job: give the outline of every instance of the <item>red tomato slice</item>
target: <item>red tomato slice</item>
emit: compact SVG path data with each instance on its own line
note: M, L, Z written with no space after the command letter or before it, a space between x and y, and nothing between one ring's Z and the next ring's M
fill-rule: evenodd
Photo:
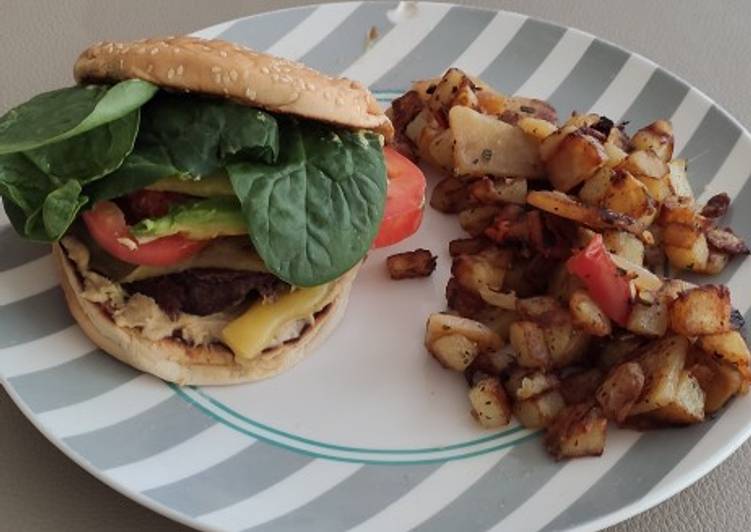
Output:
M202 249L208 241L191 240L180 235L173 235L157 239L153 241L135 246L122 243L126 240L135 244L125 220L124 214L114 202L103 201L94 205L92 209L83 213L82 216L92 237L104 249L113 256L125 262L133 264L152 266L167 266L185 260Z
M374 247L381 247L394 244L406 238L416 232L422 220L426 185L425 176L415 164L392 148L384 147L384 153L388 176L388 183L387 196L384 215L379 231L374 242Z
M601 235L597 234L585 248L570 258L567 263L568 271L577 276L585 283L588 292L604 313L621 326L625 326L631 308L629 281L618 269L605 248Z

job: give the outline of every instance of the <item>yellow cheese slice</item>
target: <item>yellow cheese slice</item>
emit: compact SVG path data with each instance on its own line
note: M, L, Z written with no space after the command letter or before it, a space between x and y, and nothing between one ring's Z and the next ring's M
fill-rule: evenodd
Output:
M259 302L254 304L242 315L229 323L222 331L222 339L234 352L238 359L250 360L259 354L271 344L280 329L291 322L310 317L325 306L332 291L332 283L307 288L301 288L280 297L272 303Z

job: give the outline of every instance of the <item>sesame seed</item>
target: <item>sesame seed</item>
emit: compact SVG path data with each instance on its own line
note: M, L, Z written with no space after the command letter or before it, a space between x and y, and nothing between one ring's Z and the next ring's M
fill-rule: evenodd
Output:
M269 74L270 72L269 68L267 67L262 67L261 70L262 73L265 74Z
M279 75L275 73L271 75L271 79L275 82L279 81Z
M299 98L300 94L298 92L294 92L290 94L290 103L291 103L295 101Z
M308 83L307 85L307 89L311 91L315 91L316 90L316 86L312 83Z
M224 58L225 58L229 55L228 54L225 50L220 50L219 53L220 56Z
M177 76L182 76L184 71L184 69L183 65L178 65L176 73L177 73Z
M238 78L238 73L236 70L232 69L231 71L230 69L229 75L232 81L236 81Z
M169 68L168 72L167 73L167 79L170 80L175 76L175 71L173 68Z
M216 74L217 73L221 73L222 70L221 67L217 66L213 66L212 68L211 66L211 72Z
M227 88L225 87L224 86L222 90L225 96L229 94L229 92Z
M150 54L152 55L156 55L159 51L160 50L156 47L155 47L151 49Z
M153 71L154 67L154 65L153 64L149 64L147 67L147 73L151 73Z
M181 53L181 48L174 48L174 53L176 54Z
M245 96L251 99L255 99L256 97L256 92L250 89L251 88L246 88L245 92Z

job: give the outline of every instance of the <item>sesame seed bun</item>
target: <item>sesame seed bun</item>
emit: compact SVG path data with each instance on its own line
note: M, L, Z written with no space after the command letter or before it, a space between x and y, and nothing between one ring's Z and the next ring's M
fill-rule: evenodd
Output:
M73 263L59 244L53 244L53 255L61 275L61 283L67 304L72 314L86 335L101 349L130 366L168 381L183 385L225 385L256 381L274 376L294 366L310 353L328 337L342 319L348 300L350 289L359 267L354 268L336 281L328 302L315 316L314 322L305 329L299 337L272 348L268 348L251 360L238 362L232 350L223 344L216 343L202 346L191 346L178 339L166 338L156 341L146 338L138 329L118 326L104 307L83 297L83 286L77 274Z
M389 140L393 133L392 125L369 90L359 83L345 78L332 78L299 63L252 50L239 45L220 40L209 40L188 36L154 38L131 42L100 42L86 49L77 60L74 69L75 80L84 83L109 83L128 79L139 78L168 89L229 98L240 103L274 112L290 114L352 128L371 130L381 133Z

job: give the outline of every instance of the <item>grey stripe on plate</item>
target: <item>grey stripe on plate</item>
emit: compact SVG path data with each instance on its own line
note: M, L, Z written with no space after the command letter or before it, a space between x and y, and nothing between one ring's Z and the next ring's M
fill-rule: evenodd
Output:
M25 299L14 302L0 307L0 348L5 348L35 340L66 328L74 323L65 303L62 291L58 286Z
M657 68L652 74L646 85L629 108L624 114L622 119L631 122L630 129L636 130L647 125L660 117L665 118L672 116L689 90L688 86L661 68Z
M254 531L277 532L305 530L307 532L335 532L347 530L374 515L401 497L438 468L441 464L426 464L405 466L375 465L366 465L336 486L307 504L291 512L271 521L250 529Z
M14 388L36 415L44 412L78 403L100 395L133 379L139 375L138 371L97 349L83 356L58 366L9 379Z
M300 62L318 70L334 75L343 71L363 54L367 35L371 27L377 28L381 39L393 26L386 15L387 11L394 6L390 3L375 3L365 2L352 13L329 35L301 58ZM342 42L352 43L348 46L342 46Z
M50 253L50 248L49 244L36 243L27 240L20 237L11 226L0 228L0 272L17 267L38 258Z
M553 461L544 451L539 438L533 438L514 448L507 454L490 470L454 500L413 530L417 531L444 532L461 531L465 532L485 530L497 524L536 492L556 473L563 467L563 463Z
M556 109L560 117L568 117L572 111L585 112L595 103L617 75L630 56L628 52L605 42L594 39L580 60L548 100Z
M213 467L180 481L144 492L145 495L173 509L194 517L209 512L223 508L250 497L287 477L303 467L313 459L305 455L288 451L279 447L260 442L256 442L243 451Z
M688 175L694 192L694 196L698 198L703 192L706 186L715 175L725 161L741 134L741 129L732 121L717 107L717 106L712 105L691 137L680 154L680 158L686 159Z
M292 9L266 14L240 20L220 33L217 37L229 41L244 45L250 48L258 50L265 50L274 44L287 33L299 24L313 12L313 7Z
M663 478L668 474L712 427L717 418L704 423L683 428L673 428L650 432L643 437L604 475L570 506L544 527L543 531L555 531L582 524L622 508L642 498Z
M453 7L446 15L412 51L376 81L372 87L377 90L406 88L415 80L432 78L441 75L446 68L470 45L490 22L493 18L489 12L461 7ZM442 50L441 54L435 51Z
M134 417L104 428L87 433L69 437L63 440L71 449L81 455L99 469L107 469L139 461L177 445L215 424L209 417L176 395Z
M513 93L518 90L544 60L562 37L565 31L563 28L552 24L532 19L527 19L505 48L482 73L473 73L485 82L500 91L506 93Z

